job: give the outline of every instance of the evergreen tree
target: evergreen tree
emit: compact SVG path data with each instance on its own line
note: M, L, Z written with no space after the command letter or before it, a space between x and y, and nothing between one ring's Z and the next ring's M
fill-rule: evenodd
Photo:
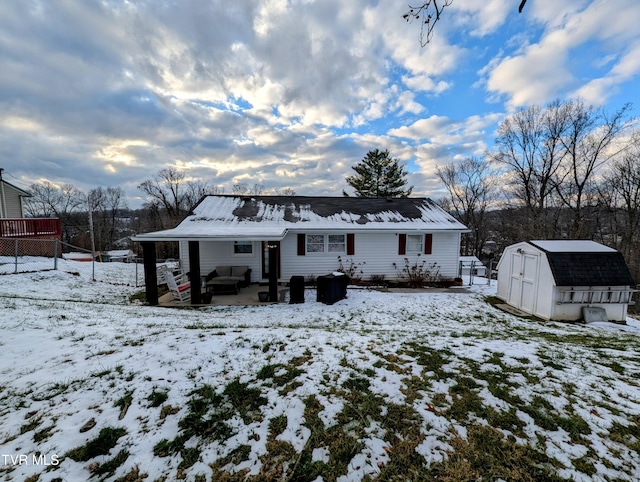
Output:
M413 186L405 190L407 173L404 167L400 165L399 160L391 157L389 150L381 151L376 149L368 152L361 162L357 165L352 167L356 174L346 178L347 184L354 188L356 196L361 197L385 198L402 197L408 197L413 190ZM347 192L343 191L344 196L348 196Z

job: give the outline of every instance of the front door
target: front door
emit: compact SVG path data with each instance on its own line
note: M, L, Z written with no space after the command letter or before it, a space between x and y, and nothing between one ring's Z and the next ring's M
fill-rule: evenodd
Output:
M280 241L264 241L262 244L262 278L266 280L269 276L269 245L273 246L277 246L276 252L278 253L277 266L277 277L280 277Z

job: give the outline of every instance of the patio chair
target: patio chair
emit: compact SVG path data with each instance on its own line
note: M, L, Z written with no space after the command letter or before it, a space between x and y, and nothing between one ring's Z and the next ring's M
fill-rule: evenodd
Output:
M180 301L190 301L191 295L190 283L185 273L174 274L170 271L166 270L164 274L170 292L171 292L173 300Z

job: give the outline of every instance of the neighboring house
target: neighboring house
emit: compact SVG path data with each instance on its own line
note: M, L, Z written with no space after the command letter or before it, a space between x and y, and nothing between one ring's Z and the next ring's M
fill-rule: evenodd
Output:
M288 281L293 276L315 276L324 275L339 269L339 256L344 267L357 266L363 279L383 275L387 280L401 277L405 263L436 267L440 276L450 278L457 277L460 235L468 229L428 198L396 198L390 199L343 197L271 196L243 196L211 195L203 198L177 227L164 231L137 235L133 240L142 243L145 260L155 259L155 242L179 241L182 265L203 275L222 265L245 265L251 267L251 282L259 282L269 277L269 256L275 256L279 280Z
M486 271L487 269L477 256L460 256L459 260L460 264L459 275L468 275L472 274L475 276L479 276L483 277L486 276Z
M14 218L24 218L23 198L30 197L29 193L3 180L0 175L0 218L5 219Z
M0 242L0 254L5 255L27 255L53 256L56 250L53 243L47 245L36 240L46 239L61 240L61 224L58 218L28 218L24 216L23 198L30 197L29 193L3 180L1 174L3 169L0 169L0 239L11 239L11 242ZM14 239L25 239L19 243L18 249L15 247Z
M548 240L522 242L506 247L498 265L497 296L519 310L546 320L573 321L584 319L584 308L604 308L608 320L625 321L628 306L631 302L636 285L620 252L592 241L576 240Z

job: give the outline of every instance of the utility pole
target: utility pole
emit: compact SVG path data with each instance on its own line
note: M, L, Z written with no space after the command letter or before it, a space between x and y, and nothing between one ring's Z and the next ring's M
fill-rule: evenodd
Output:
M0 177L1 205L2 209L0 213L0 218L7 218L7 211L5 193L4 187L4 183L2 178L2 174L4 170L3 168L0 168Z
M91 242L92 252L92 281L95 281L95 259L96 255L95 246L95 241L93 221L93 205L91 195L88 195L87 198L88 209L89 225Z

